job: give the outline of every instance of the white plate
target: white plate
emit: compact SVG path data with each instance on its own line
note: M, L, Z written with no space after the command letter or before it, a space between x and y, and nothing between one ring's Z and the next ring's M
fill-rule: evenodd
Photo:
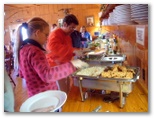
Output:
M140 14L138 15L131 15L131 18L148 18L148 14Z
M117 12L113 14L115 15L113 16L131 16L131 12L126 12L128 13L124 12L123 13L121 12L122 13Z
M147 7L146 9L142 9L134 10L132 8L131 13L136 13L141 12L148 11Z
M144 9L148 9L148 6L137 6L135 7L131 6L131 10L135 10Z
M131 19L131 17L128 18L116 17L115 16L114 20L121 21L130 21Z
M86 54L89 55L97 55L102 54L106 51L104 50L100 50L102 51L96 52L92 51Z
M148 7L148 4L131 4L130 6L133 8L140 7Z
M130 9L124 8L126 9L114 9L113 12L123 12L121 11L128 12L132 10Z
M148 17L143 17L141 18L131 18L131 20L148 20Z
M139 12L131 13L131 15L135 15L133 16L138 15L148 14L148 11L141 11Z
M54 106L54 109L51 111L49 112L53 112L59 109L66 101L67 97L66 93L58 90L47 90L49 91L42 92L33 96L29 98L22 104L20 108L20 112L30 112L35 109L47 107L52 106Z
M121 16L127 15L130 16L131 12L132 11L127 12L123 11L125 12L120 11L122 12L116 11L118 12L114 12L114 16L118 16L116 15Z
M129 4L125 4L123 5L119 5L114 8L116 9L121 9L130 8L130 5Z

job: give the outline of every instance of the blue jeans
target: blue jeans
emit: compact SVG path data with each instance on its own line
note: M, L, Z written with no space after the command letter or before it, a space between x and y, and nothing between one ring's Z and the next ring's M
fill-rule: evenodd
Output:
M88 46L88 45L87 41L82 41L82 48L87 48Z

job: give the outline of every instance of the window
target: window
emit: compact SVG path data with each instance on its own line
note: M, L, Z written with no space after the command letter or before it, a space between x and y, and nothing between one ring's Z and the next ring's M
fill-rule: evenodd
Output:
M23 40L27 39L28 38L27 31L23 26L22 28L22 32Z

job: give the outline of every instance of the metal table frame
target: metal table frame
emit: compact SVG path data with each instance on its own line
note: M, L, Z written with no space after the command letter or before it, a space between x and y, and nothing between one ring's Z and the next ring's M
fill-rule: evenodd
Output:
M126 102L126 97L124 95L125 91L123 91L123 88L126 83L129 83L136 82L137 78L138 80L139 78L140 69L138 67L138 71L136 75L133 79L126 79L128 80L124 79L113 79L113 81L114 81L118 84L119 88L119 92L118 90L119 94L120 100L119 106L120 104L120 108L123 108ZM77 76L76 76L78 79L78 84L80 92L81 97L81 101L85 101L85 99L82 88L83 88L82 81L83 83L83 79L94 80L93 78L89 79L90 78L84 78L84 76L79 76L81 77ZM96 79L102 81L110 80L107 78L103 78L105 79L99 78ZM102 87L103 88L99 88L101 90L106 90ZM97 87L96 88L98 89Z

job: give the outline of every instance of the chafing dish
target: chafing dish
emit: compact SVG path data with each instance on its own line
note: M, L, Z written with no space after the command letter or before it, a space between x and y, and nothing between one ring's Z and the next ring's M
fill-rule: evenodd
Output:
M80 60L83 60L89 62L90 61L94 61L101 62L102 55L87 55L89 56L85 56L85 57Z
M140 68L138 67L129 67L127 68L134 69L135 73L134 77L132 79L116 78L104 78L100 76L90 76L80 75L76 75L78 74L76 73L80 71L77 71L74 73L72 75L74 79L74 85L79 87L82 101L84 101L85 100L82 89L83 88L95 89L102 90L107 90L112 91L119 92L120 100L120 106L122 109L125 104L124 100L125 102L126 100L123 94L124 93L131 93L133 89L133 85L132 83L137 81L139 78L140 72Z
M100 62L106 62L115 63L120 62L121 63L125 61L126 59L126 55L122 54L117 55L117 54L112 55L108 55L104 53L100 55L88 55L83 58L82 59L82 60L90 62L91 61L95 62L93 61L97 62L95 61Z
M101 57L101 61L104 62L121 62L125 61L126 57L126 55L122 54L120 55L106 55Z
M85 57L80 59L86 61L91 62L89 61L95 62L93 61L97 62L95 61L100 62L102 57L105 56L105 53L101 53L101 54L94 55L90 55L88 54L84 56Z

